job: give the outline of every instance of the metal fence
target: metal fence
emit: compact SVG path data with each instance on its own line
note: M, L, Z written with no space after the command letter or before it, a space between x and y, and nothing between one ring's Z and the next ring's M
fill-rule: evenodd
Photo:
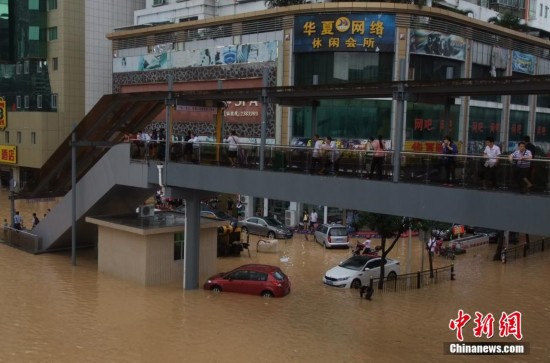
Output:
M531 241L528 243L519 244L511 247L506 248L506 252L505 253L506 257L506 261L510 261L512 259L517 259L522 257L526 257L529 255L540 252L544 252L547 242L543 237L542 239Z
M418 289L446 281L450 281L455 279L455 273L454 264L442 267L433 270L433 277L430 277L430 271L428 270L407 274L397 276L395 279L385 279L383 289L378 289L378 285L380 280L379 278L371 279L369 283L370 288L377 292L399 292L414 289Z
M35 254L41 252L42 238L28 231L24 230L19 230L9 227L5 226L3 229L3 236L2 238L3 242L11 246L16 247L28 252Z

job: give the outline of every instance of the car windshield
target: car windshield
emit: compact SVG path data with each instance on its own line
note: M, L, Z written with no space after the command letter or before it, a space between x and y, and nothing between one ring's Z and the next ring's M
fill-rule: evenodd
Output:
M339 264L340 267L358 271L361 270L366 263L368 261L372 258L368 256L355 256L346 260Z
M220 219L231 219L231 216L230 216L226 213L222 211L217 211L213 213L215 214L215 216Z
M274 278L279 281L283 281L284 280L286 276L285 275L281 270L278 270L273 273Z
M263 218L267 224L271 226L275 226L279 227L282 226L282 223L274 218L270 217Z
M331 228L330 231L329 235L334 236L345 236L348 234L346 229L344 228Z

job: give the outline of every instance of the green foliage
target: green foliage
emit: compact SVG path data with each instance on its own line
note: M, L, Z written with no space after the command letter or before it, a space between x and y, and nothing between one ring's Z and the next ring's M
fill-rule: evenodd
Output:
M514 30L522 31L524 27L520 22L521 18L509 12L507 12L498 16L490 18L487 21L490 23L497 25Z
M306 3L305 2L305 0L265 0L265 4L268 8L283 7L294 5L298 5Z
M383 238L390 238L395 236L398 231L402 230L404 221L402 217L387 215L383 214L369 213L360 212L358 219L358 224L363 226L367 226L371 229L377 232Z

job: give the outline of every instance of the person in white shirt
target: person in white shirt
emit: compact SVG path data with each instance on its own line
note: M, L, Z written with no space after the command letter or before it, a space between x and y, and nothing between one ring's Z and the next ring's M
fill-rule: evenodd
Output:
M200 141L198 137L195 133L191 133L191 136L188 142L192 144L192 162L196 164L198 164L200 157Z
M515 177L517 181L517 185L523 194L524 193L529 192L531 187L533 186L529 179L530 173L532 155L531 151L526 149L526 145L524 141L520 141L518 144L518 148L511 154L509 156L509 160L514 164L515 168Z
M362 254L366 254L371 253L371 241L370 239L366 239L363 243L364 248L363 246Z
M312 156L311 173L316 173L318 168L321 163L321 148L323 144L323 142L320 138L318 134L315 134L312 139L313 147Z
M231 131L230 135L227 139L228 144L229 142L228 151L228 157L232 167L235 167L237 164L237 158L239 139L236 135L236 131Z
M309 216L311 229L312 229L314 232L317 227L318 215L316 211L317 210L313 210Z
M498 145L495 145L494 138L489 136L487 137L485 142L486 146L484 150L484 159L482 183L482 189L486 189L488 180L491 184L491 188L496 188L497 184L497 168L499 159L497 158L501 155L501 151Z

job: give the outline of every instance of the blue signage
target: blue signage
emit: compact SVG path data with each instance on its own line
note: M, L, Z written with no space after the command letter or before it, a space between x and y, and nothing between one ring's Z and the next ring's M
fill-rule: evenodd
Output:
M369 13L345 14L339 13L337 14L322 14L298 16L295 18L294 33L294 52L316 52L320 51L343 52L357 51L366 52L394 52L395 34L395 16L391 14Z
M535 56L517 51L512 51L512 71L517 72L531 74L535 74L535 64L536 60Z

